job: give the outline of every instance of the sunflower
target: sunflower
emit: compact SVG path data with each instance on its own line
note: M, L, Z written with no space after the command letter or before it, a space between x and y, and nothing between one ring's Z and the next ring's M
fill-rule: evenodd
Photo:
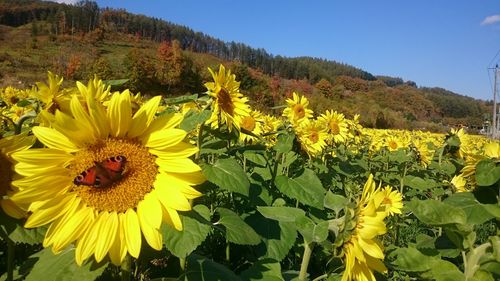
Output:
M254 142L258 140L262 133L262 114L256 110L252 110L249 115L242 118L240 126L241 130L239 137L242 142L247 143ZM252 134L244 133L248 132Z
M70 96L71 91L64 89L60 89L63 82L63 78L49 71L48 74L48 84L41 82L36 83L36 88L32 93L33 97L39 100L43 103L43 109L47 111L53 115L57 109L67 113L69 112Z
M466 186L467 182L465 178L463 176L459 175L456 175L452 178L451 183L451 184L456 192L465 192L469 191L467 187Z
M431 162L434 155L434 151L429 149L428 144L428 142L419 139L415 139L414 141L413 139L413 145L415 149L415 151L417 155L417 159L423 167L427 167L430 163Z
M386 229L384 218L388 215L384 208L380 208L383 201L380 198L380 190L376 189L372 174L370 175L364 187L362 196L358 202L355 210L356 218L356 222L348 240L343 245L342 252L345 265L345 270L342 277L342 281L359 280L376 280L373 274L373 270L380 272L388 271L382 261L384 258L383 247L380 242L375 239L378 235L386 234Z
M334 143L345 143L348 137L349 129L347 120L345 118L344 114L334 111L330 111L328 110L318 118L325 123L325 125L328 129L329 136Z
M0 89L0 100L2 100L8 108L9 107L15 105L21 100L29 98L30 92L30 90L22 90L9 86L3 89Z
M277 133L276 133L278 129L282 124L281 120L272 115L264 114L262 117L262 127L264 138L266 142L266 145L270 147L274 145L276 142L277 137Z
M85 104L80 103L81 97L74 95L71 101L71 115L57 111L50 127L33 127L33 133L46 148L32 149L14 153L12 157L16 160L15 171L23 177L12 182L20 190L11 197L16 204L28 204L31 213L26 222L25 227L49 226L43 242L44 247L52 246L52 251L57 254L72 243L76 243L75 260L80 265L93 254L97 263L108 255L113 264L121 264L127 253L136 258L140 255L142 236L153 249L160 250L162 246L161 223L165 222L180 230L184 227L178 212L192 209L189 200L202 195L191 186L204 182L199 166L188 158L197 152L197 148L184 142L186 132L176 128L182 120L181 114L166 114L155 118L161 97L157 96L149 100L132 115L131 95L127 92L113 94L107 109L95 100L96 93L87 92Z
M298 139L300 143L302 148L310 157L314 157L319 155L323 150L326 146L326 142L328 135L325 128L323 123L319 122L316 120L310 120L301 123L297 130Z
M309 102L305 96L300 96L295 92L293 92L293 99L287 99L286 102L288 106L284 110L282 116L287 117L294 126L296 126L305 121L313 117L313 111L307 108L309 104Z
M230 132L233 128L239 131L239 126L243 118L244 117L249 115L250 109L248 105L247 106L248 99L239 92L239 88L240 82L235 81L235 75L229 70L226 72L224 65L220 65L218 74L208 68L213 78L214 82L208 82L204 84L207 89L207 93L213 98L211 117L206 122L211 125L212 128L218 128L223 125L226 124Z
M396 135L388 135L384 140L384 146L388 148L389 151L395 151L401 148L405 148L406 146L405 142L403 140L400 136Z
M15 175L14 170L14 161L11 157L12 153L28 149L34 142L34 138L21 134L0 139L0 205L5 213L16 218L22 218L26 214L23 209L13 203L10 199L10 197L15 190L11 185L11 181L13 180Z
M403 198L401 193L397 191L392 189L389 185L384 188L379 190L378 195L379 193L382 200L380 207L382 207L385 211L387 215L391 216L395 214L401 214L401 210L403 206L403 201L402 203Z

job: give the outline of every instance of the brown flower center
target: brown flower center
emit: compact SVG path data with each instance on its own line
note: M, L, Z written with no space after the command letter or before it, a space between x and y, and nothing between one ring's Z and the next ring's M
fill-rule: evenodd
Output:
M232 101L230 93L224 88L221 88L218 94L217 95L217 102L221 110L227 113L232 116L234 115L234 104Z
M313 133L312 131L309 137L310 141L314 143L317 143L319 139L319 135L318 132L313 131Z
M248 131L252 132L255 128L256 127L256 123L255 119L251 116L246 116L242 119L241 123L241 127L247 130Z
M76 177L90 168L95 170L102 177L107 181L111 180L111 184L104 187L81 185L74 185L74 189L87 205L99 211L118 212L124 212L129 209L134 209L143 198L147 194L151 191L159 169L155 163L155 157L143 145L136 141L111 138L95 144L77 153L75 159L79 159L69 167L73 175ZM103 161L118 156L122 156L126 159L121 177L111 178L104 172L102 168L106 168ZM95 169L98 164L101 168Z
M340 129L339 124L335 121L331 121L330 124L330 129L332 134L337 135L340 133Z
M300 119L304 117L305 115L305 109L302 104L295 104L293 108L294 114L295 112L296 119Z

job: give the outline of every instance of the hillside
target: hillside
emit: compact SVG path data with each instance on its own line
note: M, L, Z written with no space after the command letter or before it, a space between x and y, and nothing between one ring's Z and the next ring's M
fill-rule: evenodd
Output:
M359 112L363 126L383 128L416 128L436 131L447 129L443 126L463 124L472 127L480 127L488 116L492 105L439 88L419 88L412 82L392 77L376 76L352 66L322 59L309 57L291 58L270 55L265 50L252 48L240 43L222 41L179 25L141 15L134 15L123 10L101 9L93 2L87 1L74 6L49 2L0 0L0 82L0 86L31 87L35 81L45 80L47 69L64 76L67 84L77 80L86 80L95 74L104 79L129 79L127 87L145 94L177 95L204 92L203 82L210 79L207 67L216 68L220 62L231 68L241 82L242 91L250 97L256 107L266 111L271 107L283 104L285 98L295 91L307 95L316 113L332 108L351 116Z

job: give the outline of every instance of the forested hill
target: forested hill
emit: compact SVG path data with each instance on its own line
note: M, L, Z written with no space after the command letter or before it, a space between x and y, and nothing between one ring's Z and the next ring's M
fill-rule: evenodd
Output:
M271 76L275 75L289 79L306 79L314 83L323 78L333 82L336 77L343 75L361 78L365 80L376 80L374 76L367 72L349 65L327 60L308 57L290 58L270 54L261 48L257 49L241 43L233 42L225 42L200 32L196 32L187 27L156 18L130 13L122 9L100 8L94 1L82 1L74 5L69 5L52 2L29 0L0 0L0 24L11 26L19 26L35 21L46 21L51 23L54 34L72 32L90 32L96 29L104 29L110 32L119 32L137 35L157 42L179 40L182 49L186 49L196 52L212 54L224 60L233 61L238 61L251 67L256 68Z
M103 79L128 79L126 87L143 94L172 96L205 91L203 83L211 79L206 67L216 68L222 63L233 72L241 83L241 91L249 97L255 107L265 111L284 104L286 99L294 91L307 96L314 111L320 113L327 109L334 109L350 117L360 113L362 126L382 128L428 129L434 131L448 131L450 126L465 125L471 127L480 128L487 119L491 120L492 102L487 102L460 95L440 88L420 88L413 82L394 77L376 76L349 65L312 57L288 58L270 54L262 49L256 49L241 43L225 42L183 26L147 16L131 14L124 10L101 8L94 2L84 0L76 5L59 4L54 2L28 0L0 0L0 88L12 85L29 89L36 81L46 80L46 71L50 70L64 77L65 83L72 83L76 80L87 80L96 74Z

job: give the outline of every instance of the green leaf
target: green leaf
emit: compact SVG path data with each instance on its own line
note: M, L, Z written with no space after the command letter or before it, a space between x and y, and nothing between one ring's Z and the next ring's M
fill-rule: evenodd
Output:
M422 272L426 271L430 269L433 263L433 257L424 255L418 250L414 248L397 248L392 254L396 255L396 258L393 264L397 269L409 272Z
M500 166L497 166L495 162L491 159L484 159L478 162L476 166L476 179L477 185L482 186L490 186L496 183L500 178Z
M429 200L413 200L405 204L414 214L418 219L424 223L432 225L460 224L465 224L467 221L467 217L465 213L462 209L444 203L439 201L433 200L427 199Z
M430 270L422 274L422 278L423 276L426 280L447 281L464 281L465 277L463 273L457 268L458 267L451 262L435 258Z
M198 96L197 94L193 94L191 95L185 95L177 97L169 98L164 99L165 103L171 105L180 104L194 101L195 100L199 97Z
M405 186L406 186L423 191L429 190L437 186L438 186L436 182L432 180L428 179L424 179L410 175L408 175L404 177L404 182Z
M287 132L286 133L282 133L277 136L277 141L273 148L276 151L282 153L286 153L292 150L293 144L295 137L294 133Z
M248 196L249 192L250 183L245 172L243 170L239 163L233 158L227 159L221 159L217 160L215 164L211 165L206 164L202 166L203 173L208 180L213 183L217 185L221 188L231 192L235 192Z
M114 80L104 80L103 83L112 87L121 86L125 84L130 80L128 79L118 79Z
M96 263L88 262L79 267L75 262L75 252L74 248L68 248L55 256L49 248L46 248L31 256L30 259L39 259L34 265L31 271L27 276L25 280L28 281L35 281L42 280L47 281L66 280L70 281L73 280L77 281L84 280L94 280L101 275L106 267L105 264L96 265Z
M205 205L196 205L191 212L181 212L180 214L183 225L183 230L179 231L166 223L162 229L166 248L176 256L183 259L196 249L206 238L211 229L210 216L210 211Z
M184 118L178 127L187 132L191 132L193 130L200 124L202 124L210 117L211 113L209 110L204 110L200 112L197 112L193 110L190 110L184 117Z
M279 262L286 256L296 241L297 231L295 223L289 222L281 222L274 220L268 219L259 214L253 214L246 219L246 222L253 227L257 233L261 236L263 243L257 247L257 253L263 258L269 258Z
M276 177L275 182L278 189L284 194L291 198L296 199L300 202L307 205L312 206L319 209L323 209L323 202L326 191L323 187L321 182L317 176L312 170L308 169L304 169L303 174L296 178L288 178L287 176L283 175Z
M329 189L326 193L324 200L324 207L333 210L338 214L346 205L348 201L347 200L344 196L339 195L332 193Z
M325 241L328 236L328 230L329 222L327 221L320 222L319 224L315 224L310 218L304 216L297 219L297 228L299 232L303 237L306 243L314 242L319 243Z
M290 207L268 207L258 206L257 209L263 216L269 219L271 219L286 222L295 222L298 218L303 217L305 216L305 212L302 209Z
M259 280L272 281L284 281L283 277L281 273L281 268L280 263L275 261L271 259L262 259L264 260L259 260L252 265L252 266L241 273L241 278L246 281L255 281Z
M226 231L226 238L231 242L236 244L245 245L258 245L261 241L260 236L256 233L254 229L247 224L239 215L228 209L219 207L216 211L219 213L220 217L219 223L225 227Z
M264 167L268 166L267 165L267 161L265 157L261 154L254 152L250 151L246 151L242 154L245 156L246 160L256 164L259 166Z
M464 211L467 217L467 224L475 224L479 225L495 217L491 214L487 207L484 206L487 204L482 204L478 201L474 197L473 193L467 192L461 192L459 193L455 193L451 195L443 201L445 203L461 209ZM498 205L491 205L498 208Z
M187 269L186 274L187 280L193 281L224 280L232 280L236 281L243 280L228 268L205 257L193 254L187 258ZM184 280L181 277L180 280Z
M0 231L7 234L12 241L16 243L24 243L32 245L42 243L46 232L46 227L42 227L27 229L23 227L24 221L15 219L5 214L4 212L0 211Z

